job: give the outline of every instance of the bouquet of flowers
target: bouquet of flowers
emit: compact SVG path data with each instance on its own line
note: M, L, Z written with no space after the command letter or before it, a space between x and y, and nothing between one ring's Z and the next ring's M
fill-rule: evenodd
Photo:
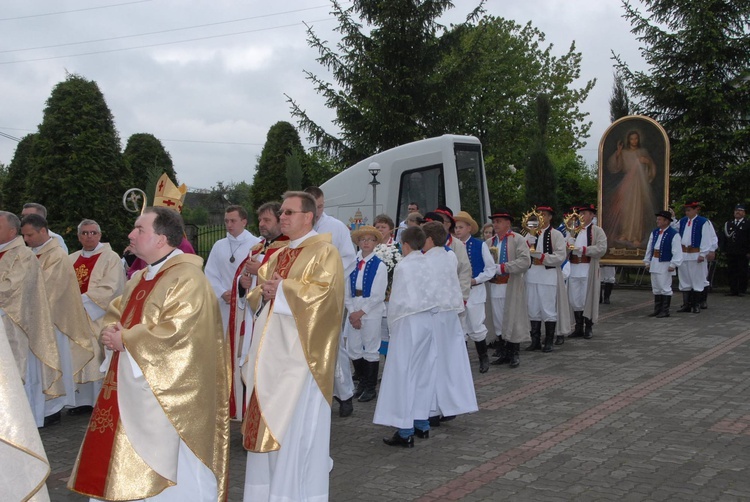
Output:
M403 257L398 244L391 245L385 244L378 244L374 250L375 255L386 265L388 274L388 283L386 291L386 302L389 299L393 280L393 272L397 264Z

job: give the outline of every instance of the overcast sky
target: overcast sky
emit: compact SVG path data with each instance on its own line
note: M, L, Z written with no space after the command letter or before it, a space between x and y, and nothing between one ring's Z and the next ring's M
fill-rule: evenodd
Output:
M129 135L148 132L160 139L171 154L179 180L192 188L210 188L218 182L250 182L269 127L278 121L292 121L284 93L291 95L318 123L329 124L333 114L303 75L303 69L322 75L326 74L315 60L317 53L308 47L303 22L311 24L322 39L334 42L338 39L328 0L271 1L267 0L49 0L43 1L3 0L0 15L0 132L18 138L36 131L53 86L65 79L66 71L97 82L114 117L124 147ZM599 139L609 124L609 99L612 83L611 50L622 55L634 68L643 68L639 50L619 0L489 0L486 5L489 14L511 19L522 25L529 21L544 32L556 55L565 53L573 40L583 56L581 81L597 78L597 84L582 107L594 124L586 148L580 152L591 164L596 158ZM443 18L442 23L461 22L477 4L477 0L454 0L454 7ZM0 135L0 163L9 164L17 143Z

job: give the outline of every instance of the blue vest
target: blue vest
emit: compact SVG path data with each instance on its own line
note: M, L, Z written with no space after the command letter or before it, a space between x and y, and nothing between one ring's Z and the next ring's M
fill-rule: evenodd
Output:
M700 248L702 233L702 227L708 220L704 217L700 216L696 216L692 222L691 226L690 245L691 247ZM679 220L679 232L680 236L684 236L684 231L687 226L688 218L684 217Z
M482 254L482 241L474 237L470 237L465 243L467 252L472 268L472 278L476 278L484 269L484 260Z
M362 297L369 297L371 293L371 288L378 270L381 260L378 256L374 256L366 262L363 271L363 290ZM352 297L356 297L356 285L358 273L359 273L358 262L354 269L350 274L350 288Z
M678 233L673 227L667 227L662 235L662 237L659 248L660 256L658 260L660 262L671 262L673 256L672 253L672 240ZM659 235L659 228L657 227L652 233L652 239L653 245L655 245ZM651 257L653 257L653 248L652 253Z

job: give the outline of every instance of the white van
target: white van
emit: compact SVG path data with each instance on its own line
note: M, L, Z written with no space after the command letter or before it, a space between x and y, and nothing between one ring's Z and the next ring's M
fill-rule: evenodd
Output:
M320 187L325 195L326 213L339 219L352 229L365 224L372 224L375 215L384 213L393 218L397 226L407 215L407 207L410 202L417 202L422 215L440 205L448 206L456 213L461 210L467 211L481 224L488 221L489 211L489 199L480 141L474 136L444 135L410 143L373 155L350 167L329 180ZM377 181L375 199L373 199L373 177L368 170L373 162L379 164L380 170L376 177Z

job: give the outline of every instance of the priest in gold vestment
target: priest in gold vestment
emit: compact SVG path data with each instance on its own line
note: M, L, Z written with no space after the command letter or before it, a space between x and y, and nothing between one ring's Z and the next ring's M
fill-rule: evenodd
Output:
M49 310L43 276L39 261L20 236L20 219L14 214L0 210L0 314L7 336L37 427L42 427L44 423L46 402L54 402L59 407L52 412L58 411L64 404L65 395L59 354Z
M286 192L280 212L281 232L290 238L288 246L277 252L258 270L258 286L249 294L248 307L259 313L248 355L242 371L247 387L248 404L243 424L243 444L248 451L244 501L328 501L329 475L333 463L329 455L333 382L343 311L344 273L341 259L328 234L318 235L313 229L315 214L315 198L303 192Z
M136 273L126 285L123 295L111 303L105 316L101 340L107 354L108 370L68 485L71 490L102 500L140 500L218 502L226 499L229 440L229 362L217 299L202 270L202 258L177 250L183 236L182 217L169 208L146 208L129 236L134 253L148 263L148 267Z
M67 399L66 406L76 406L76 385L93 382L102 378L99 368L100 363L97 359L93 343L93 331L82 304L76 278L67 256L57 240L49 235L46 220L38 214L31 214L24 217L21 223L21 229L26 243L36 255L42 268L52 323L54 325ZM54 421L59 421L58 410ZM49 408L45 413L50 420Z
M93 335L92 345L94 350L96 364L101 367L103 356L99 342L99 334L103 326L103 317L111 301L122 294L125 282L125 274L120 257L111 248L110 244L101 242L102 234L100 226L95 220L85 219L78 225L78 238L83 248L69 255L69 260L74 270L81 295L82 303L91 324ZM106 369L100 368L100 376L91 382L77 384L76 407L67 412L73 415L83 411L90 411L98 395Z

